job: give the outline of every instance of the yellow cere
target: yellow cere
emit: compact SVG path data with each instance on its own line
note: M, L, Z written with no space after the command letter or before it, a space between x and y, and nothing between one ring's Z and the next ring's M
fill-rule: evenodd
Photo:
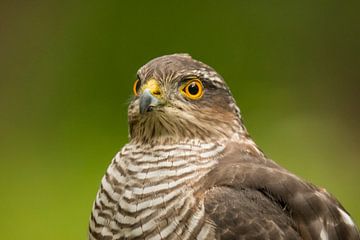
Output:
M156 97L160 97L161 93L161 89L159 84L157 80L155 79L151 79L147 81L142 87L142 89L141 87L142 93L145 89L149 89L151 94L155 96Z

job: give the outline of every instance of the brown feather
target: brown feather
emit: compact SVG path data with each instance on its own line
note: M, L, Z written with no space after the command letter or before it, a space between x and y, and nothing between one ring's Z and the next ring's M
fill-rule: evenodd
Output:
M223 157L217 167L209 173L205 182L205 188L210 189L217 187L226 187L238 192L238 194L245 189L256 192L266 192L265 196L272 200L268 206L270 208L286 206L287 211L283 211L284 222L290 216L303 239L321 239L321 236L329 236L323 239L360 239L359 233L355 225L351 225L345 222L340 210L345 211L338 201L322 189L320 189L306 182L282 168L272 161L262 156L247 151L245 147L238 143L229 143ZM245 209L239 205L237 211L241 212ZM208 200L205 194L205 203L215 200ZM260 211L254 209L251 211ZM259 212L257 214L265 214ZM253 221L257 221L255 217Z

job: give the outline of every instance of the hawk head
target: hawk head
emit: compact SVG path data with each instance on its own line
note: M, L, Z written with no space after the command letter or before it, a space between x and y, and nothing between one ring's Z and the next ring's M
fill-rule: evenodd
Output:
M190 55L186 54L174 54L155 58L140 68L137 74L137 79L134 84L134 96L129 106L128 114L130 139L133 141L156 144L184 141L191 139L215 139L228 138L237 133L245 130L242 125L239 111L229 89L223 79L214 69L199 61L192 59Z

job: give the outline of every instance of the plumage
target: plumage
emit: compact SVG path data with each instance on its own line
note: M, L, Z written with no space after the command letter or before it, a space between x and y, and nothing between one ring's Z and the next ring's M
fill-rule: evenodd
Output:
M138 79L134 87L135 95L129 106L129 142L114 157L103 178L92 211L89 226L89 239L230 239L360 239L359 231L349 215L337 200L324 190L306 182L266 157L252 140L242 122L239 109L234 100L229 89L219 74L209 66L193 59L188 54L173 54L154 59L138 70Z

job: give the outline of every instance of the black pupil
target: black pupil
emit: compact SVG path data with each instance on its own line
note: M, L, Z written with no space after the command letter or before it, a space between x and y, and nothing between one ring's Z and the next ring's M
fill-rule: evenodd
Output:
M137 94L140 88L141 83L140 80L137 80L135 89L136 89Z
M188 91L191 95L195 95L198 94L199 90L199 88L197 84L195 83L191 83L188 87Z

